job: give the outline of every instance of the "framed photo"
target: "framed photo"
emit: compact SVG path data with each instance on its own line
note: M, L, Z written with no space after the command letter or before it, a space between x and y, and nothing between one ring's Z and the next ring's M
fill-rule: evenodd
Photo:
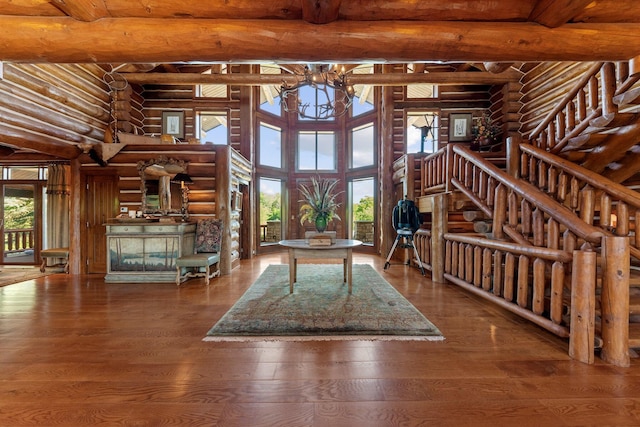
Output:
M453 113L449 115L449 142L464 142L473 140L472 133L472 113Z
M178 138L184 138L184 111L162 111L162 134L169 135Z

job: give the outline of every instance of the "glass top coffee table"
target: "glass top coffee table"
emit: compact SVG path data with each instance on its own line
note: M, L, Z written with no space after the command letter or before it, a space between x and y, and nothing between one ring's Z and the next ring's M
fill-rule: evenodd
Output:
M289 277L290 293L293 293L293 286L297 279L297 260L300 258L323 259L343 259L344 282L348 284L348 293L352 294L352 249L362 244L360 240L344 239L335 239L335 242L330 245L324 246L315 246L309 245L308 241L304 239L295 239L291 240L281 240L278 245L288 248L289 254Z

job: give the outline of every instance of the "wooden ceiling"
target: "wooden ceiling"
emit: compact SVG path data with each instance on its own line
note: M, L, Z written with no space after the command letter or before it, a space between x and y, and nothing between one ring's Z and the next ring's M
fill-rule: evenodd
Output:
M272 0L139 0L0 0L0 49L2 60L20 62L83 63L141 63L145 64L199 62L236 63L274 62L278 63L313 62L319 63L406 62L513 62L626 60L640 54L640 3L636 0Z

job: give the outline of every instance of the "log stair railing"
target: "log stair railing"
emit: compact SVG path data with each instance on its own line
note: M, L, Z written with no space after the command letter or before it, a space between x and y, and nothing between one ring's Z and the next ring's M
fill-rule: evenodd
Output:
M618 289L628 289L628 276L621 278L613 272L628 271L628 240L581 220L576 213L531 183L511 176L467 148L453 145L422 160L424 181L441 186L444 191L435 194L424 186L420 189L432 202L431 230L418 230L415 240L423 263L430 263L433 281L449 281L467 289L545 328L558 336L569 338L569 353L573 358L589 363L593 361L596 344L600 347L603 360L619 366L629 366L628 337L628 295ZM448 204L446 198L455 190L463 192L492 223L491 239L476 234L448 232L446 223ZM607 302L599 312L600 323L596 324L596 284L601 283L601 299ZM433 174L426 169L435 165L448 180L432 178Z
M640 283L640 233L636 233L640 224L640 194L622 185L609 180L587 169L554 155L527 144L520 144L521 154L521 177L537 187L568 207L583 221L600 228L605 235L624 237L629 243L630 265L629 276L629 347L634 348L640 347Z

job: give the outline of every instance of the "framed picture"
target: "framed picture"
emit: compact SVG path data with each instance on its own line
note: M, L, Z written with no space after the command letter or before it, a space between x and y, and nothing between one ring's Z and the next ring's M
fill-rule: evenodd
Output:
M463 142L472 140L472 113L453 113L449 115L449 142Z
M169 135L178 138L184 138L184 111L163 111L162 114L162 134Z
M231 201L231 210L236 211L242 211L242 193L238 191L234 191L232 192Z

